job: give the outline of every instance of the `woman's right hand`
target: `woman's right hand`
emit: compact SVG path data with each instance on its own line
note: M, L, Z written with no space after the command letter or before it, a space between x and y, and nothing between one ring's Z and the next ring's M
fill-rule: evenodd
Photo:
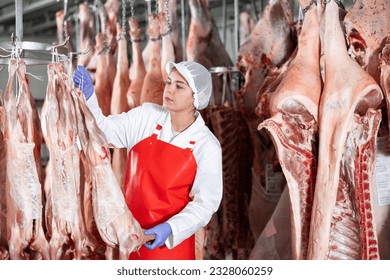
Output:
M85 68L85 67L79 65L76 69L73 76L73 80L76 87L79 88L84 94L87 101L93 93L94 92L94 88L91 75L88 72Z

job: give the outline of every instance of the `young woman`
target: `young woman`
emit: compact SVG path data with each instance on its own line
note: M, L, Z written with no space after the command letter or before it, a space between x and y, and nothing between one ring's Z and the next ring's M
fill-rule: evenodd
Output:
M130 255L129 259L195 259L195 232L206 225L218 208L222 197L222 157L220 143L206 126L202 117L198 111L207 107L212 91L212 82L210 72L203 66L195 62L184 61L176 64L172 62L167 63L166 70L168 74L163 97L163 106L150 103L146 103L125 113L107 117L102 114L94 90L91 77L84 67L78 66L73 77L74 83L85 95L88 106L95 118L100 129L105 133L108 143L117 148L125 147L129 150L124 192L127 204L132 213L146 231L146 235L155 235L155 240L150 244L146 244L137 252Z

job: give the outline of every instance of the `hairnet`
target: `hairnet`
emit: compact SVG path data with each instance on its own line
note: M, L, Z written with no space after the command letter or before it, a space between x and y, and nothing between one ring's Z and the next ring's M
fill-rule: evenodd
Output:
M179 63L169 62L166 65L166 71L169 75L173 68L176 68L179 72L186 80L191 88L194 94L194 105L197 110L201 110L207 107L212 93L212 81L210 72L202 65L198 63L190 61L183 61Z

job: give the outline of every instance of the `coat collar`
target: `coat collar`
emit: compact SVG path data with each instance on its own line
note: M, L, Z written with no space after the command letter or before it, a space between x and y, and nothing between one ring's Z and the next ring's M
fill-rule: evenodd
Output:
M199 138L201 130L205 127L205 123L201 115L198 111L195 111L195 115L196 119L194 123L193 123L185 130L175 137L172 143L179 145L186 145L188 141L197 141L196 137ZM164 112L159 119L157 119L156 123L162 126L161 134L159 138L164 141L169 142L173 136L172 133L172 128L171 117L168 111L164 109Z

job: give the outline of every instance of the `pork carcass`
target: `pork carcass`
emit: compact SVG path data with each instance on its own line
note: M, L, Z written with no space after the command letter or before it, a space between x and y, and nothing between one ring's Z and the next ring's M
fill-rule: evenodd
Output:
M271 116L259 125L259 129L264 128L268 130L274 143L280 165L287 180L291 206L292 255L294 259L306 259L309 234L311 213L316 173L316 138L318 130L317 124L318 118L318 106L322 88L322 83L320 73L320 49L319 26L316 6L312 5L306 12L301 33L298 39L298 51L275 91L270 94L269 111ZM311 1L305 0L300 0L301 7L307 7Z
M123 33L122 26L117 22L118 46L118 56L116 78L115 76L111 101L111 114L114 115L129 111L129 107L127 101L127 92L130 84L129 75L129 68L127 54L127 42L125 34ZM112 168L120 186L123 187L126 172L127 162L127 149L125 148L120 149L114 148L112 156Z
M98 54L98 61L96 70L96 74L95 91L98 101L99 105L102 110L103 114L106 116L110 115L111 107L112 84L110 84L109 73L112 70L113 66L109 65L108 58L111 55L108 50L104 50L104 40L103 35L104 34L100 33L96 35L96 41L97 43L96 47L96 51Z
M353 4L349 9L344 19L344 23L347 35L346 35L349 48L349 54L375 79L377 83L380 83L380 67L379 54L385 44L386 37L390 36L390 1L386 0L355 0Z
M112 259L112 251L119 246L119 258L123 260L127 259L130 253L139 250L137 249L154 236L145 236L142 229L129 210L126 204L123 194L112 170L110 160L110 154L107 142L102 131L98 127L92 114L86 106L83 94L78 90L74 97L76 106L77 122L79 134L81 144L89 170L88 171L92 185L92 198L93 212L97 227L101 237L107 245L106 256L107 259Z
M127 92L127 102L130 109L136 107L140 105L140 98L143 84L146 73L145 65L142 57L141 38L141 29L136 18L129 18L128 22L130 27L129 34L131 39L132 47L132 63L130 69L130 84L129 88Z
M86 50L89 47L91 47L89 51L85 54L79 57L78 61L78 65L87 66L94 55L94 50L93 46L95 45L94 37L93 24L94 19L87 0L79 5L79 13L78 13L80 24L80 43L79 50L82 51Z
M0 260L7 259L9 257L7 247L8 247L7 242L7 234L6 211L6 149L4 139L5 112L2 102L1 97L0 102ZM0 96L2 96L2 93L0 89Z
M380 259L390 259L390 241L388 237L390 232L390 226L388 222L389 218L390 211L389 210L390 206L379 205L375 211L379 213L375 215L376 219L376 226L378 237ZM388 37L385 46L382 50L380 56L381 60L380 67L381 76L380 77L381 83L381 87L383 91L386 101L387 107L387 115L388 127L390 127L389 119L390 111L390 37ZM385 157L388 158L390 150L389 140L389 136L388 134L383 137L383 142L378 137L378 150L382 148L382 158L377 158L377 162ZM378 185L379 187L379 179L377 176ZM377 198L380 195L378 195L375 201L379 201ZM385 160L384 164L387 162Z
M160 20L161 14L158 14L155 18L151 13L148 18L148 32L150 43L152 46L152 50L151 55L149 61L149 66L147 70L142 88L140 102L141 106L144 102L149 102L158 104L162 105L163 99L163 92L165 84L162 77L161 60L161 55L160 48L161 44L159 39L160 33Z
M239 17L240 23L240 44L242 45L247 39L250 35L256 24L256 22L248 12L244 11L245 12L241 12Z
M325 28L324 43L325 65L325 80L320 102L318 123L319 127L319 145L317 174L313 204L308 249L308 259L379 259L377 235L374 228L375 220L373 213L373 177L376 149L376 137L382 113L377 109L383 98L382 92L375 80L362 69L358 63L348 56L343 33L339 20L339 8L335 1L330 1L325 7Z
M209 10L208 0L189 0L191 18L186 50L187 60L198 62L208 69L212 67L226 66L232 66L233 64L220 38L218 30ZM211 99L211 103L219 106L222 105L222 95L223 81L218 75L212 75L213 81L213 94Z
M177 0L172 0L166 1L166 0L163 2L169 2L168 5L168 10L169 14L171 31L170 36L171 39L173 44L175 57L175 61L182 61L183 59L183 48L179 31L180 31L177 16L178 11L177 4Z
M76 49L73 43L73 41L71 37L71 32L72 26L65 18L64 11L62 10L56 12L57 37L58 43L60 44L64 43L67 38L65 37L69 36L70 37L68 41L65 45L68 49L69 51L74 52Z
M9 66L9 77L5 95L5 101L6 119L4 135L6 146L6 167L7 171L6 182L6 193L8 240L10 259L35 258L49 259L49 250L48 243L45 237L42 222L42 170L40 150L42 141L41 128L36 105L29 88L29 83L26 74L26 66L23 60L11 60ZM19 96L17 98L13 91L15 72L19 81ZM27 257L26 249L30 249L30 253Z
M45 187L46 199L50 208L46 207L47 225L50 238L49 246L51 259L60 259L67 258L66 254L70 254L69 250L65 253L64 248L74 246L74 251L71 257L77 259L81 259L86 235L84 222L81 209L80 174L80 159L76 139L77 132L76 119L72 97L64 82L62 65L57 64L48 64L48 84L45 101L41 114L42 122L42 127L46 126L44 130L44 139L50 154L50 159L48 163L48 173L46 178Z
M104 6L107 16L107 24L106 28L107 34L107 39L110 43L112 41L116 43L112 45L112 50L113 54L117 54L117 48L116 39L119 34L118 33L116 23L117 25L117 19L119 11L119 1L117 0L109 0L105 2Z
M290 0L278 0L269 2L248 38L240 47L236 65L245 77L245 85L236 92L241 111L248 126L254 155L252 167L252 193L249 208L251 229L256 240L271 216L284 185L284 180L272 142L265 130L258 131L257 126L264 120L263 116L256 115L256 107L260 99L259 91L263 85L264 89L272 83L275 88L281 79L279 77L287 67L282 66L291 55L295 47L295 41L292 34L291 25L293 21L292 9ZM271 170L273 185L268 184L267 176ZM267 82L264 81L267 76L269 77Z
M123 33L122 26L117 22L118 44L118 54L117 69L112 91L111 103L110 114L119 114L123 112L127 112L129 108L127 103L127 99L126 94L130 84L129 75L129 66L127 52L127 42L125 34Z
M242 110L248 119L254 118L255 108L257 104L256 99L256 95L267 73L269 66L274 66L279 67L288 59L295 48L295 43L292 35L292 31L291 27L293 19L291 0L271 0L264 10L249 37L242 45L239 50L237 65L238 69L245 75L245 85L237 92Z
M223 159L223 181L224 185L223 198L218 212L221 230L218 238L219 246L223 251L225 258L240 259L247 259L254 244L254 239L251 231L248 231L249 226L248 209L251 187L251 166L252 162L249 137L248 129L240 111L230 107L214 108L212 114L212 126L214 133L221 144Z
M176 62L175 61L175 56L174 47L170 32L170 27L168 24L169 11L166 11L166 7L163 0L159 0L159 6L160 12L159 14L160 34L162 42L161 49L161 65L162 77L164 84L167 80L168 74L165 69L166 64L170 61Z

